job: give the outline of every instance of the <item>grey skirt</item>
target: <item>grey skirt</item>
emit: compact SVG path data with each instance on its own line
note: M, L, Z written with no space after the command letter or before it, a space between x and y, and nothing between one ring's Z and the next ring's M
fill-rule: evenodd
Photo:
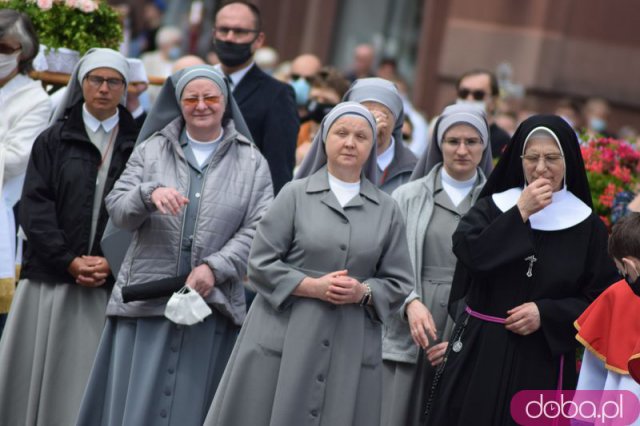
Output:
M105 322L105 312L109 294L106 288L88 288L73 284L63 283L59 284L45 283L24 279L19 282L0 345L0 425L71 425L75 423L80 404Z
M162 317L131 318L119 317L109 317L104 330L94 365L81 406L78 425L178 425L183 426L202 425L231 352L239 330L227 317L213 310L213 314L200 323L190 326L177 325Z
M419 350L416 364L386 360L383 363L383 388L382 425L387 426L401 425L408 426L419 426L425 424L426 420L425 412L427 400L429 396L436 370L429 362L424 350ZM453 319L448 315L447 306L451 285L453 269L445 267L431 267L423 267L422 274L422 286L423 302L432 314L439 336L437 343L448 340L454 326Z

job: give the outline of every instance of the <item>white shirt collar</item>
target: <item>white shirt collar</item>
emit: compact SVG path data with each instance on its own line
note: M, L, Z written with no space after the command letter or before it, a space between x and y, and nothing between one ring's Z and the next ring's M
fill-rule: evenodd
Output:
M232 90L234 90L238 85L254 64L256 62L252 61L248 66L233 73L228 75L232 85ZM224 74L224 73L220 64L217 64L215 67Z
M394 150L395 142L392 136L391 142L387 149L381 154L377 156L377 164L380 170L384 171L390 164L393 160L394 156Z
M578 224L585 220L592 212L591 208L565 188L552 194L552 202L545 208L529 217L530 224L532 229L547 231L555 231L569 228ZM522 192L522 188L512 188L506 191L492 195L492 199L499 209L504 212L515 206Z
M96 133L101 125L107 134L118 124L119 120L119 110L112 116L103 121L101 121L94 117L88 110L85 103L83 106L83 110L82 114L85 125L93 132Z
M24 86L28 84L32 81L29 77L19 73L15 76L3 86L0 90L0 106L5 104L11 97L17 91Z
M143 106L141 105L139 105L135 110L131 112L131 116L132 115L134 119L136 119L142 115L145 111Z

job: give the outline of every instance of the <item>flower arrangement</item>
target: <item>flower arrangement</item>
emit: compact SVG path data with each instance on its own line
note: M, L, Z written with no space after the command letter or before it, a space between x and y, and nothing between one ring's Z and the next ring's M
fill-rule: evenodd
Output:
M95 0L0 0L0 8L7 8L16 10L24 13L30 17L38 35L40 43L44 45L49 49L65 48L78 51L81 55L93 47L107 47L117 50L123 37L121 19L117 11L103 1Z
M590 187L594 209L600 216L607 226L611 226L611 211L615 195L620 192L634 189L638 181L637 175L640 170L640 152L636 151L627 141L601 137L589 140L581 148Z

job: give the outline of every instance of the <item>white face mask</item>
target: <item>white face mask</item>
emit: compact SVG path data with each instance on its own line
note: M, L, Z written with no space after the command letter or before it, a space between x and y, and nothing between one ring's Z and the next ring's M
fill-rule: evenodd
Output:
M185 286L178 291L174 293L167 303L164 314L166 318L177 324L189 326L201 322L213 312L198 292L185 285Z
M462 104L475 106L475 107L479 108L486 113L486 105L485 101L480 101L461 99L457 99L455 104Z
M0 54L0 79L3 79L10 75L18 66L18 58L22 50L18 50L12 54Z

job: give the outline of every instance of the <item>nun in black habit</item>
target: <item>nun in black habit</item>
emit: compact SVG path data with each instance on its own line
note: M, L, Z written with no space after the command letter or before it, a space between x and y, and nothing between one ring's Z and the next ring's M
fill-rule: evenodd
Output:
M510 414L510 400L521 389L574 389L577 381L573 323L586 307L607 287L618 279L615 267L607 255L607 229L593 210L589 188L577 138L571 127L558 116L538 115L525 120L519 127L480 195L480 199L462 220L453 237L453 250L458 259L449 304L452 313L460 312L442 368L438 373L427 405L428 425L516 425Z

